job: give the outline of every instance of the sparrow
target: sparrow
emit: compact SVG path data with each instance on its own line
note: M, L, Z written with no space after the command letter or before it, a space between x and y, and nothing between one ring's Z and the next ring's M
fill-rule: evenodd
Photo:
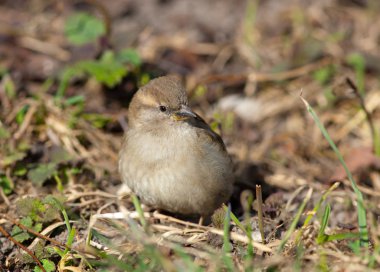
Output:
M179 78L174 76L164 76L152 80L136 92L131 101L128 114L128 128L125 134L119 156L119 172L123 183L140 198L141 202L153 208L183 215L199 215L204 218L209 216L224 203L228 201L232 193L234 180L232 162L221 137L213 131L201 117L190 109L186 91Z

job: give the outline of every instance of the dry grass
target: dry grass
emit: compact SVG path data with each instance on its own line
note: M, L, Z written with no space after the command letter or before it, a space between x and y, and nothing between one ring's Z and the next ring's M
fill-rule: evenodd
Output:
M255 2L232 4L225 2L217 12L209 8L213 1L195 1L192 15L186 15L188 22L184 27L180 18L189 8L184 0L152 4L151 9L117 1L107 6L112 43L116 49L132 46L140 55L143 65L130 68L121 83L109 89L92 77L80 76L71 80L63 98L57 101L60 74L66 67L82 58L95 59L104 48L101 41L81 48L68 44L63 31L66 14L74 13L78 7L70 4L48 4L36 0L31 9L13 7L9 1L0 7L0 19L5 23L0 26L0 51L4 53L0 58L0 232L0 270L33 270L37 263L5 234L12 232L18 220L28 217L33 219L29 231L41 223L41 229L22 243L40 260L50 260L58 271L123 271L136 270L199 271L268 269L278 271L290 271L311 269L325 271L374 271L380 268L380 229L378 225L380 194L379 159L373 151L373 136L367 120L369 115L376 132L380 128L379 56L378 43L380 37L379 8L376 1L341 1L309 3L289 0L285 3L274 1ZM226 211L219 211L210 225L202 226L182 218L149 210L137 211L130 195L122 197L116 194L121 182L117 173L117 154L124 129L129 129L126 120L128 103L134 91L149 78L168 73L180 73L185 80L193 107L221 133L236 164L237 188L232 200L232 212L241 220L225 222ZM357 199L333 151L308 113L299 97L301 89L306 100L311 104L341 152L364 197L370 244L368 248L358 247ZM262 184L265 244L261 242L256 202L247 207L245 198L239 199L243 190L254 190L256 184ZM32 216L30 207L20 206L19 201L28 197L38 200L38 212ZM347 77L365 91L361 101L346 81ZM53 195L65 205L61 208L43 200L46 195ZM163 14L156 23L144 18L155 10ZM85 9L97 14L96 5L85 5ZM42 205L58 212L48 216ZM327 209L331 207L326 226L323 222ZM70 102L69 97L84 95L76 102ZM352 52L362 56L352 62ZM223 18L232 18L229 24L224 25ZM23 27L14 27L14 20ZM128 39L119 34L127 32Z

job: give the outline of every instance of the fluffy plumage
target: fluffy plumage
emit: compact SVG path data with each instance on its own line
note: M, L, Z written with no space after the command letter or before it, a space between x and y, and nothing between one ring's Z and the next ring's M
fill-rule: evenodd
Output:
M152 207L182 214L196 214L204 216L209 215L224 202L228 201L232 191L233 182L232 163L220 136L213 132L203 119L189 109L186 91L177 77L161 77L151 81L146 85L139 89L132 99L129 110L129 128L125 135L119 157L119 171L122 179L130 189L138 195L143 202Z

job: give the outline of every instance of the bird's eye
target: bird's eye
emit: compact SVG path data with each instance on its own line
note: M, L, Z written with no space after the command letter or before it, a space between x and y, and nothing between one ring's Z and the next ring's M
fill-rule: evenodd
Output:
M159 110L162 112L166 112L167 111L167 107L165 106L161 106L163 105L159 106Z

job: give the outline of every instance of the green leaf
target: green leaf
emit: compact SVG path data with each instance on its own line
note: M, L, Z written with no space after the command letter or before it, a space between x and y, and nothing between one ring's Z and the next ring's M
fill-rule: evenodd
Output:
M32 237L29 233L17 226L14 226L11 233L12 237L17 241L21 243L31 238ZM31 219L32 218L28 216L26 217L25 217L20 220L20 224L25 226L26 227L33 229L33 220ZM37 230L35 231L39 231L41 230ZM42 225L41 226L42 228Z
M49 195L45 197L44 202L50 205L56 209L56 210L60 210L65 220L65 224L70 234L72 229L71 227L69 218L63 204L63 199L59 199L51 195Z
M51 153L51 162L57 164L65 162L67 162L73 159L72 155L63 148L61 147L57 147L53 149Z
M228 211L228 207L224 205L223 206L223 210L227 213L229 212L229 215L232 221L246 234L247 234L247 231L244 226L234 214L230 211L230 212ZM225 220L225 217L224 218ZM224 222L223 223L224 225Z
M329 204L327 204L325 208L324 214L323 215L321 224L320 233L325 233L325 230L327 226L331 210L331 208Z
M56 209L61 211L64 210L64 206L61 200L59 199L58 199L52 195L48 195L44 198L43 203L48 204L52 206Z
M136 50L132 49L124 49L117 53L117 60L121 62L122 63L129 63L135 66L140 66L142 61L139 55Z
M73 44L78 45L82 45L94 41L101 36L105 34L106 30L104 25L102 21L91 15L87 13L78 13L73 15L68 18L65 24L65 34L68 40Z
M29 105L24 105L18 112L15 119L16 119L17 124L21 125L24 120L26 114L29 108Z
M327 204L323 215L321 225L317 239L317 243L320 244L321 244L327 241L328 239L328 235L325 234L325 230L327 226L329 217L331 210L330 206L331 205Z
M55 271L55 266L54 262L51 261L47 259L44 259L40 262L42 262L42 265L46 271L46 272L50 272ZM36 266L33 271L36 272L42 272L42 269L40 267Z
M358 239L358 242L361 235L360 233L356 232L347 232L343 233L339 233L330 235L328 235L328 241L336 241L350 239Z
M21 224L29 228L31 228L33 224L33 220L29 217L25 217L20 220L20 224Z
M83 71L75 66L66 67L60 76L60 80L58 88L56 93L55 98L57 100L61 99L63 97L67 87L68 87L70 81L74 76L78 76L83 73Z
M69 247L71 247L73 242L75 238L76 230L75 228L72 228L69 230L69 234L67 238L66 245ZM70 251L69 248L66 248L64 252L64 254L66 254Z
M18 163L17 165L16 163L15 169L14 167L13 174L16 176L23 176L27 174L27 169L24 164Z
M76 67L80 70L92 76L99 82L104 84L108 87L113 87L117 84L121 82L122 78L127 74L127 69L119 62L115 58L115 54L111 51L106 51L102 56L100 60L92 60L82 61L76 64Z
M138 66L141 62L136 52L130 49L118 53L115 57L115 53L111 50L105 51L99 60L86 60L80 61L73 65L65 69L61 76L61 80L55 97L58 99L62 98L70 81L74 77L79 77L85 74L95 78L98 82L111 88L120 83L122 79L126 76L128 72L127 68L122 63L129 62ZM71 100L67 100L64 104L69 105L75 103L81 103L84 98L79 96Z
M338 187L340 183L339 182L335 182L330 188L324 192L322 196L309 214L304 221L302 228L300 230L297 235L296 242L298 245L300 241L303 233L303 231L310 223L315 214L317 214L322 204L326 199L330 193Z
M41 164L36 168L29 171L28 176L28 177L35 185L42 186L45 181L53 176L53 175L56 171L57 165L56 163L49 163L45 164Z
M26 155L24 152L16 152L14 153L9 155L4 158L2 164L5 166L9 165L13 163L23 159Z
M361 248L360 241L358 240L354 241L353 241L348 244L351 249L355 254L359 256L361 252Z
M17 226L14 226L11 233L12 237L17 241L21 243L31 238L32 236L28 233L23 230Z
M38 225L37 223L36 228L33 227L33 221L31 217L27 216L28 217L25 217L20 220L20 224L21 224L29 228L33 228L34 230L39 231L41 230L40 226L37 226Z
M139 200L136 195L133 194L132 197L132 201L135 208L139 216L140 222L144 229L147 229L147 225L148 226L145 218L144 215L143 208L142 210L141 204Z
M4 175L0 175L0 186L5 194L8 195L11 193L12 193L14 185L13 184L12 180L8 178L8 177Z
M41 214L45 212L45 208L41 201L37 198L30 197L26 197L17 201L16 204L17 214L25 217L28 216L35 220L37 216L37 214Z
M67 106L73 105L80 104L85 102L85 97L82 95L75 95L77 96L73 96L65 100L64 104Z
M25 217L26 216L30 217L34 222L39 222L43 223L50 222L61 217L59 211L55 206L50 203L44 201L43 203L39 198L27 197L19 200L16 204L17 214Z

